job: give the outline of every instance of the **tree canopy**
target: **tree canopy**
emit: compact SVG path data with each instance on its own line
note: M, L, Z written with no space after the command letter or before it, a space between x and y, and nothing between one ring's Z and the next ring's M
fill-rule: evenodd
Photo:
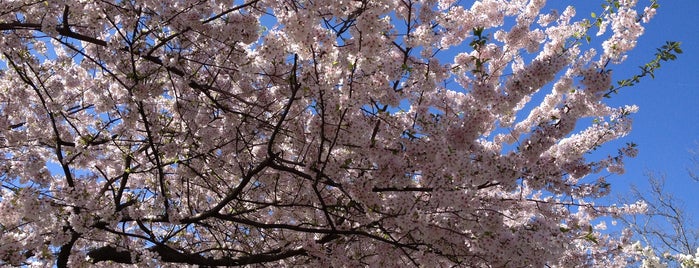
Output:
M623 265L639 260L629 231L618 237L602 233L605 226L594 219L644 211L643 203L614 206L596 205L594 200L609 193L608 174L623 173L623 158L637 154L634 143L618 150L618 154L596 160L586 156L597 147L629 133L635 106L610 107L604 100L620 89L632 85L681 51L677 43L669 42L637 76L613 84L612 67L622 63L658 7L654 0L644 7L631 0L606 0L592 17L578 14L572 5L555 10L543 0L493 0L471 1L439 0L326 1L316 0L167 0L46 1L5 0L0 3L0 158L0 264L72 266L90 264L101 266L184 264L206 266L264 265L381 266L556 267Z

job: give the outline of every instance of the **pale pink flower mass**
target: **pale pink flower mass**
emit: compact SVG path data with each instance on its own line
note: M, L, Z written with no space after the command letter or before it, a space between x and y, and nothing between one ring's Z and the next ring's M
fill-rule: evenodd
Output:
M606 158L588 159L589 152L629 133L635 106L612 107L603 100L616 78L611 70L624 60L657 10L621 0L615 12L601 10L599 30L571 6L557 12L543 0L488 0L476 1L432 0L330 1L226 0L194 1L100 1L1 1L0 15L0 265L76 267L92 266L225 266L404 267L408 266L531 267L623 266L637 262L647 252L631 241L629 233L610 235L600 218L644 212L644 204L604 206L593 202L610 191L609 174L623 173L623 159L638 154L633 143Z

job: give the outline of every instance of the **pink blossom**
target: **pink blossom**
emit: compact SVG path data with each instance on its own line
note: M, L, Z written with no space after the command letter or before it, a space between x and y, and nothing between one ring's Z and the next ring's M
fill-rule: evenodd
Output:
M238 266L490 266L624 266L645 252L634 247L628 232L616 237L602 233L606 226L597 219L644 212L645 203L605 206L596 199L609 193L608 173L622 173L624 160L638 153L632 144L602 159L587 159L589 152L629 133L635 106L612 107L602 98L616 77L611 70L634 46L656 9L645 8L639 22L636 1L620 1L616 12L601 11L599 36L590 38L599 52L578 42L589 32L589 23L577 17L574 6L555 12L543 0L419 1L172 1L45 1L33 4L5 1L0 4L0 49L4 66L0 73L0 184L0 264L22 266Z

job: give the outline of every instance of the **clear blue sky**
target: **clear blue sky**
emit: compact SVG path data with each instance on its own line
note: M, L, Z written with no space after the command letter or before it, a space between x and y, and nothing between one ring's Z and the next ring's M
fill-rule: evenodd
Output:
M649 24L637 47L622 66L614 67L615 80L626 78L639 70L636 66L642 65L650 60L656 48L661 46L667 41L680 41L684 53L675 61L664 63L656 73L655 79L646 79L632 88L626 88L609 101L614 104L636 104L641 108L634 118L632 133L621 140L620 144L632 141L639 145L639 155L635 158L626 160L626 174L609 178L613 188L612 194L623 194L630 184L636 184L642 190L647 189L645 172L649 171L667 174L667 190L683 200L687 214L693 217L695 224L699 224L699 182L691 181L686 171L691 165L689 150L699 150L699 26L699 0L659 0L660 7L656 16ZM601 1L576 1L588 5L580 8L597 7ZM650 0L639 0L639 4L645 4ZM578 16L590 14L579 11Z

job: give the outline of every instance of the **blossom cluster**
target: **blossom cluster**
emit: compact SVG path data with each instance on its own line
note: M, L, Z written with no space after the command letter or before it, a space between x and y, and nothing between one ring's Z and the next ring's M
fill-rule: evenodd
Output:
M543 0L482 0L478 1L430 0L331 1L231 0L131 1L7 1L0 2L0 265L54 266L242 266L389 266L558 267L628 265L646 252L631 249L630 232L617 237L606 234L596 218L643 212L643 204L603 206L593 202L610 191L609 174L623 172L623 159L635 155L634 145L602 160L587 159L589 152L629 133L635 106L611 107L602 99L613 78L612 68L632 49L655 10L646 8L640 20L636 1L620 1L614 12L602 12L600 25L611 28L611 35L589 36L589 21L576 15L574 6L555 11ZM601 53L581 41L586 37L604 48Z
M653 249L649 246L643 247L640 241L638 241L630 246L631 251L634 251L640 253L641 263L641 267L646 268L663 268L668 267L670 262L674 262L678 264L683 268L690 268L699 267L699 247L694 255L688 254L677 254L673 255L669 253L665 253L661 255L656 254Z

